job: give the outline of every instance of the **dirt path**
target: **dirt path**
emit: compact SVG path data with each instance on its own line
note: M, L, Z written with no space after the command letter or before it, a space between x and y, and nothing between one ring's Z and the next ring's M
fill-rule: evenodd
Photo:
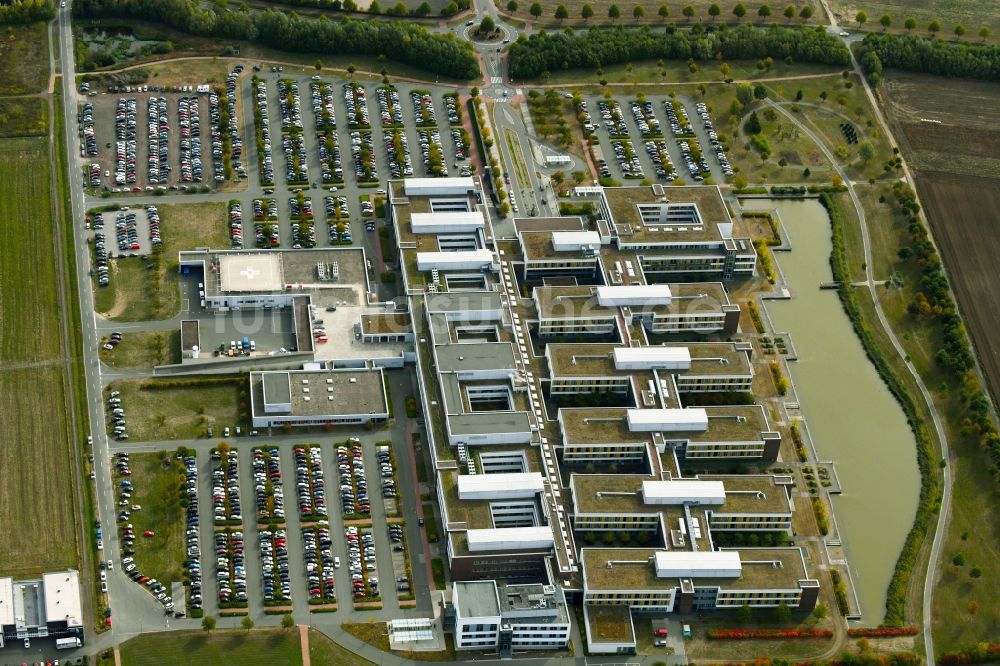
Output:
M306 625L298 624L303 666L310 666L311 660L310 660L309 637L309 627ZM120 666L121 665L116 663L116 666ZM117 655L117 649L116 651L116 657Z
M113 652L114 656L114 660L115 666L121 666L122 662L121 661L121 657L120 652L118 647L115 647Z

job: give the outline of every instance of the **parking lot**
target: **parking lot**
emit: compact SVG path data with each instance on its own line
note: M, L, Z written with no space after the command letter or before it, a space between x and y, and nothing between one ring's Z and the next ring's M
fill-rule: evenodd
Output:
M669 183L678 178L690 183L703 181L710 177L716 182L724 182L733 172L706 105L690 99L659 96L637 99L607 99L595 94L584 99L577 111L583 119L584 134L597 136L597 144L592 146L600 176L617 180L623 184L644 179Z

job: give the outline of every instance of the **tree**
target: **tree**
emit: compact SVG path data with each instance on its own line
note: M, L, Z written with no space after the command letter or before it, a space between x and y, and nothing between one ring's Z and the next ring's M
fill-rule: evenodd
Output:
M758 11L758 16L762 18L766 18L772 15L771 8L766 4L762 4Z
M489 14L485 15L478 28L478 32L483 35L488 36L494 33L496 29L496 25L494 20Z
M644 18L644 8L640 5L636 5L633 11L633 17L637 20Z
M762 130L762 126L756 113L754 110L744 125L744 130L751 135L758 135Z
M796 13L796 8L792 5L788 5L785 9L783 13L784 17L790 21L795 17Z
M930 22L928 26L928 30L931 34L935 34L941 30L941 23L936 19Z
M952 563L956 566L964 566L965 562L966 562L965 557L963 553L959 552L954 555L952 559Z
M292 628L295 624L294 617L289 613L287 613L282 616L281 625L282 628L288 629Z
M477 86L473 86L470 92L471 97L474 99L478 98L480 91L478 87Z
M425 17L430 15L432 11L430 4L426 0L423 2L421 2L413 12L415 16L421 17ZM515 2L515 0L511 0L511 2Z
M712 3L708 9L708 13L710 17L711 17L713 21L721 14L721 10L720 6L716 3Z
M254 626L254 622L252 618L246 615L241 622L242 627L249 632Z
M983 42L991 36L991 31L989 27L984 26L980 29L978 34Z
M509 0L506 6L507 10L511 13L516 13L519 7L517 0Z
M884 31L891 26L892 20L891 15L885 14L880 17L879 22L883 28L883 32Z
M859 154L863 163L867 165L876 155L876 149L871 141L863 141L859 147Z
M975 566L970 570L969 574L971 578L976 579L980 578L982 575L982 570L979 566Z
M728 79L731 72L731 66L727 63L723 63L720 67L720 72L724 78Z
M215 616L204 616L202 620L202 626L203 630L207 631L211 631L215 629L217 622Z
M814 608L812 612L812 616L817 620L822 620L827 616L829 612L827 606L819 602Z
M805 5L799 12L799 17L802 19L807 20L812 17L813 13L812 9L809 5Z
M542 7L539 2L535 2L530 5L529 12L535 19L539 18L542 14Z
M321 71L323 68L323 64L322 60L318 59L314 62L314 66L317 72Z
M375 14L377 15L382 13L381 7L377 0L373 0L368 9L368 13Z
M666 19L669 14L669 10L667 4L660 4L658 11L658 16L662 19Z
M912 31L916 26L916 20L912 17L907 17L904 22L904 28L908 31Z
M766 87L761 84L756 84L753 89L753 95L756 100L762 100L768 98L768 92Z
M855 20L858 24L860 28L867 20L867 14L863 11L859 11L856 15Z
M555 11L555 18L561 21L569 17L567 6L563 5L558 5Z
M346 69L348 73L352 76L357 71L357 67L353 64L349 64Z
M608 10L608 17L613 20L617 20L621 15L620 8L615 4L611 4Z
M957 24L954 28L954 34L960 38L964 35L966 31L965 27L961 24Z
M737 610L737 617L741 624L746 624L752 620L753 612L750 606L745 604Z
M588 20L593 17L594 13L593 7L589 4L584 4L581 9L581 15L584 20Z
M695 14L695 8L691 5L687 5L682 9L682 13L689 21Z
M753 87L747 83L740 83L736 89L736 98L744 108L748 107L752 104L754 96L753 95Z
M733 9L733 13L737 18L741 19L745 16L747 11L745 5L742 3L737 3Z
M782 623L788 622L791 618L792 613L790 608L785 602L781 602L774 610L774 617L777 622Z

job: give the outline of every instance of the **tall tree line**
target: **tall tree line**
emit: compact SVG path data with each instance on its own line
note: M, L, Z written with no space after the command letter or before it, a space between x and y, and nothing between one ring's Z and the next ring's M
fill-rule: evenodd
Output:
M947 41L914 35L878 34L868 34L862 43L858 58L871 81L876 82L880 79L883 68L896 68L909 71L989 81L1000 81L1000 46Z
M464 80L478 76L479 70L470 43L458 41L454 36L432 34L420 25L397 21L331 20L325 17L314 19L270 9L262 11L234 10L203 5L195 0L73 0L73 15L82 18L138 18L165 24L175 29L195 35L248 41L285 51L339 55L383 55L387 58L441 75Z
M54 6L51 0L5 0L0 3L0 24L20 24L51 20L54 16Z

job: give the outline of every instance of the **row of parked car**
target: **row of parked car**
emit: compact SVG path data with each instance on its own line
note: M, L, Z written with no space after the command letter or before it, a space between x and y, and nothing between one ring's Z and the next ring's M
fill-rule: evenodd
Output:
M293 249L312 248L316 246L316 237L311 198L304 196L300 202L299 197L291 197L289 201L292 219L291 228Z
M376 89L376 96L380 111L381 120L383 127L389 127L394 126L398 127L403 125L403 116L398 91L393 87L381 86Z
M376 448L376 453L380 468L380 475L382 479L383 491L383 497L388 498L396 498L396 492L393 466L389 446L383 445Z
M333 243L348 243L352 242L352 238L350 228L350 221L348 205L346 196L341 195L339 196L329 196L325 197L325 207L328 226L329 240ZM337 218L339 212L340 222L338 223Z
M108 408L112 429L112 433L116 440L123 441L128 439L128 435L126 430L127 425L119 391L111 391L108 398ZM110 340L104 346L105 349L112 349L119 344L122 339L121 333L112 333Z
M648 138L654 136L659 136L661 133L659 120L655 116L653 103L649 101L644 102L632 101L631 108L634 119L644 138Z
M284 521L285 517L284 499L280 463L280 453L278 447L272 447L268 449L254 449L252 467L258 516L259 522Z
M190 581L189 605L192 610L202 609L202 571L201 566L199 533L200 521L199 515L197 459L194 455L184 456L183 461L185 469L186 496L188 501L185 509L186 515L186 550L188 566L188 577Z
M310 84L310 91L315 122L317 129L336 129L336 116L333 98L333 89L331 85L320 81L318 76L314 76Z
M439 130L435 129L424 130L424 129L418 130L418 137L423 163L426 171L428 175L439 176L447 176L448 172L447 165L444 159L443 147Z
M436 126L437 122L433 100L430 94L413 91L410 96L413 107L414 115L417 127L431 127Z
M653 163L657 177L663 180L673 180L677 178L678 174L671 161L668 152L665 140L646 140L645 145L646 151Z
M162 244L162 239L160 229L160 219L157 207L153 205L147 205L145 208L147 219L147 224L149 228L149 233L151 245L156 246Z
M680 102L675 100L670 100L664 103L665 112L671 127L671 131L678 140L678 144L688 172L692 179L699 181L703 180L702 172L709 172L709 165L702 155L698 161L692 146L701 153L686 110Z
M301 519L305 520L325 518L328 514L325 498L325 484L322 466L320 448L316 446L306 447L296 446L293 451L296 474L296 485Z
M302 133L293 133L291 134L282 134L282 146L286 162L286 181L290 184L307 183L309 178L306 147Z
M200 121L200 104L198 96L180 97L178 103L178 113L180 144L180 170L182 182L201 182L202 178L201 130Z
M337 450L342 506L343 516L350 516L358 514L369 515L371 511L361 445L359 441L355 441L349 448L345 445L339 446Z
M243 232L241 204L237 201L231 201L229 208L229 214L231 238L231 244L233 249L242 249L243 245Z
M332 603L336 601L334 577L334 569L340 566L339 558L334 556L332 550L332 540L328 526L322 525L318 527L309 527L303 528L303 547L309 599Z
M120 185L133 185L137 182L136 163L136 121L137 103L135 98L119 98L116 107L116 151L115 184Z
M252 203L254 210L254 220L255 240L257 248L274 247L280 246L280 229L277 223L277 203L275 199L269 198L267 199L254 199Z
M231 142L231 159L233 168L239 177L245 179L246 172L242 162L242 140L239 129L239 121L240 113L238 109L236 100L237 80L239 75L243 70L243 65L237 65L227 77L226 82L226 108L228 116L228 131Z
M444 97L445 110L449 120L449 124L456 126L461 124L461 115L459 109L457 94L446 94Z
M281 115L281 127L284 132L301 132L303 128L301 113L301 103L298 85L295 81L281 78L278 82L279 108Z
M149 184L157 184L161 182L167 182L170 173L169 156L169 139L170 125L167 114L167 102L165 97L148 97L147 102L147 127L148 179Z
M123 253L140 249L140 244L138 238L137 216L135 212L129 211L123 211L116 214L115 220L116 240L119 252Z
M110 284L110 275L105 237L101 231L104 226L103 214L99 212L87 216L87 224L98 230L94 236L93 243L95 258L94 270L100 287L105 287Z
M246 569L243 532L239 531L227 531L215 533L216 567L218 590L218 599L221 604L229 605L235 602L243 606L248 602L246 575Z
M378 180L378 172L375 158L372 132L365 132L351 131L352 156L354 160L357 180L361 182L374 182Z
M234 449L226 451L215 450L212 454L212 471L213 513L215 522L218 526L242 521L242 512L239 492L238 451Z
M618 102L614 100L598 101L598 109L604 123L611 137L628 137L628 130L625 123L624 115Z
M263 597L265 602L279 602L289 600L291 595L288 552L287 547L287 532L283 529L262 529L258 531L259 545L262 567L263 589Z
M349 124L350 128L370 129L371 125L367 102L364 88L358 84L354 83L348 83L344 85L344 98L348 114Z
M612 141L611 146L616 159L625 178L643 178L644 172L638 155L631 140L626 138L620 140Z
M98 150L95 132L93 114L93 105L89 102L85 102L82 106L82 110L78 115L79 135L83 140L85 147L85 155L93 157L98 154Z
M375 597L379 595L377 572L377 560L375 552L374 539L370 528L365 528L361 530L356 526L348 526L345 530L345 538L347 542L347 552L348 564L352 580L353 594L354 598L361 600L367 597Z
M267 95L267 86L263 80L257 79L254 94L257 140L259 146L263 153L259 156L259 167L262 184L267 185L274 185L273 161Z
M734 173L727 156L709 115L707 105L701 101L696 104L696 110L703 121L703 126L707 133L723 172L725 175L730 176Z
M385 132L383 139L391 173L393 178L408 177L413 176L412 160L405 131L401 129L394 130Z
M324 184L339 183L344 181L341 151L340 151L337 133L335 130L327 128L317 133L317 138L321 175Z
M209 95L209 109L211 144L213 163L213 178L217 183L225 180L224 150L221 118L221 99L218 93L213 90Z

